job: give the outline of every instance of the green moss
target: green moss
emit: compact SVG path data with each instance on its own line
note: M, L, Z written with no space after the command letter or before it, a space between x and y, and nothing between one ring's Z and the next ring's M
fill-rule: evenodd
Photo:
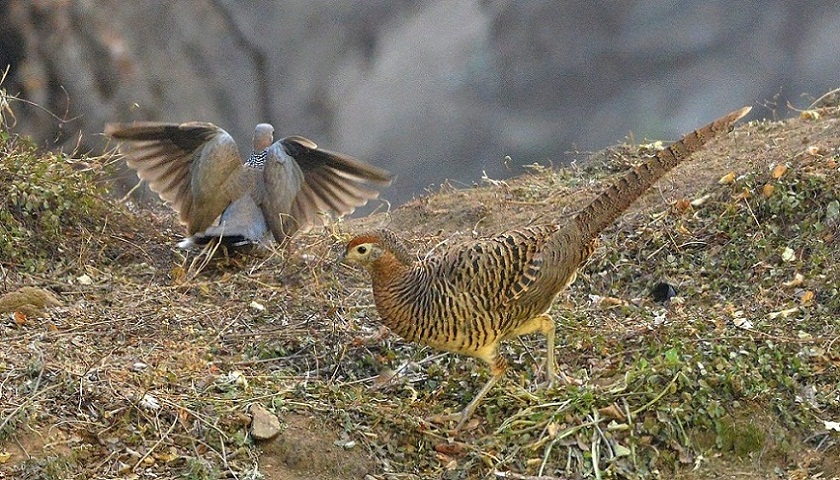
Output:
M0 137L0 182L4 191L0 198L0 263L19 273L38 273L58 269L71 262L80 265L92 263L105 263L125 254L125 249L117 248L118 237L140 230L147 239L152 240L157 235L149 232L143 222L109 197L104 181L110 170L105 157L72 159L61 153L41 152L27 138L4 132Z
M72 474L76 471L77 463L73 455L61 455L49 456L42 458L31 458L26 460L19 465L16 470L21 476L18 478L29 478L47 480L61 480L72 477Z
M723 451L730 451L743 458L755 453L759 452L764 448L765 442L765 433L756 425L752 421L736 420L730 417L726 417L717 422L717 440L719 449Z

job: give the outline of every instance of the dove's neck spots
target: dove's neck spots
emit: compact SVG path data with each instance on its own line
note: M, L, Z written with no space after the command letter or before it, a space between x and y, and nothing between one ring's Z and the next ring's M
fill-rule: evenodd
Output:
M268 151L264 150L260 152L252 152L247 161L246 166L253 168L259 169L263 169L265 166L267 156L267 152Z

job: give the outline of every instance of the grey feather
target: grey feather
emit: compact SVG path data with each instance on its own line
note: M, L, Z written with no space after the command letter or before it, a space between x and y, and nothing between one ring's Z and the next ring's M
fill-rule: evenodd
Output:
M222 129L210 123L192 122L182 124L147 122L139 122L132 124L110 124L106 126L105 134L122 142L121 147L127 163L166 203L176 210L190 237L183 245L206 243L208 238L223 236L237 236L256 243L263 241L267 231L271 231L275 240L282 243L297 231L322 222L322 213L345 216L380 193L374 187L388 186L394 178L388 172L342 154L319 149L315 143L303 137L293 135L273 143L274 128L268 124L258 124L254 131L252 156L246 161L241 158L233 138Z

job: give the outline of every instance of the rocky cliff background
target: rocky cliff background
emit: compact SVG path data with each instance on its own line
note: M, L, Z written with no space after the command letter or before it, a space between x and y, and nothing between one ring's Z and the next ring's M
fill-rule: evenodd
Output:
M105 144L99 133L106 122L134 120L211 121L230 131L247 148L254 123L272 121L281 135L302 134L331 149L345 152L395 171L400 178L382 197L400 203L447 179L471 185L485 174L497 178L519 173L522 164L569 161L572 151L597 149L627 137L672 139L725 112L746 104L759 105L754 115L766 117L787 112L787 104L802 108L840 81L840 9L829 2L805 1L730 2L723 0L700 2L525 2L506 0L237 1L231 0L1 0L0 5L0 65L11 66L3 88L41 107L16 107L17 131L31 135L46 147L98 152ZM502 164L505 154L513 159L509 166ZM123 190L135 182L126 176Z

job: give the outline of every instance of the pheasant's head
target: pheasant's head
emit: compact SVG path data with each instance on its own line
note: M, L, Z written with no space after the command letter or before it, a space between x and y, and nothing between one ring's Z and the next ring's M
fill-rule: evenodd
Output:
M377 259L381 258L385 250L382 245L378 236L369 234L367 235L361 235L354 238L347 244L341 259L343 263L358 265L369 269Z
M346 246L341 259L343 263L358 265L370 269L374 268L378 263L411 265L416 260L403 245L401 240L392 232L388 230L379 230L374 232L356 236Z

